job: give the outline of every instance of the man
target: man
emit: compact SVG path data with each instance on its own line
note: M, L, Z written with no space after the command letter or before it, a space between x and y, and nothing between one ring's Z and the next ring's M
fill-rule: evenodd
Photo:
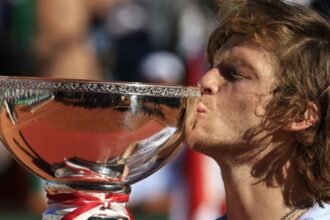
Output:
M330 67L330 24L310 9L276 0L256 0L252 1L222 1L219 24L210 37L207 50L208 61L212 67L198 82L202 92L193 127L187 131L186 142L195 150L210 156L215 159L221 168L226 191L227 215L221 218L231 220L257 220L330 219L330 206L325 202L330 201L330 139L329 135Z

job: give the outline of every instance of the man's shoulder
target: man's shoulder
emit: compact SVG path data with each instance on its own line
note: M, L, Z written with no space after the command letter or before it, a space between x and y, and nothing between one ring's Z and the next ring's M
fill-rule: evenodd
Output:
M311 208L303 215L298 219L301 220L330 220L330 204L324 203L322 203L323 207L317 204L315 205ZM226 220L225 216L222 216L222 217L215 219L218 220Z
M322 203L323 207L322 207L317 204L315 205L307 211L304 215L299 218L299 220L330 220L330 204Z

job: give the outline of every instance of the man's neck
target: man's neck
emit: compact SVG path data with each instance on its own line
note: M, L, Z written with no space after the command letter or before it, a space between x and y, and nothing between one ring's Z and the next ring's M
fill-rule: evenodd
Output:
M305 188L299 175L290 163L288 158L268 158L266 154L257 159L255 158L251 161L239 164L224 160L223 157L218 162L222 171L223 180L226 188L227 215L229 220L238 220L245 219L262 220L266 219L275 220L281 220L286 214L290 213L293 207L289 207L288 203L288 199L293 197L301 201L304 196ZM292 217L286 219L298 219L298 214L302 212L298 210L289 215ZM288 186L291 190L292 185L295 187L295 191L287 190Z
M285 207L280 187L268 188L264 182L260 182L251 176L251 169L248 167L235 167L230 170L222 170L224 183L225 184L226 192L228 214L228 219L232 220L247 219L261 220L268 219L280 220L282 216L289 212L291 208Z

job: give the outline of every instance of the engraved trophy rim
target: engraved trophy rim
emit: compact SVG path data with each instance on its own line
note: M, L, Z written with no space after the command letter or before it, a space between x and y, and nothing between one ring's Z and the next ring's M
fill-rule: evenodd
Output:
M165 97L175 97L179 98L190 97L197 97L201 95L200 89L196 87L192 86L170 85L164 85L149 83L102 80L84 79L62 78L35 77L27 76L0 76L0 89L17 89L40 90L62 91L71 92L90 92L129 95L139 95Z

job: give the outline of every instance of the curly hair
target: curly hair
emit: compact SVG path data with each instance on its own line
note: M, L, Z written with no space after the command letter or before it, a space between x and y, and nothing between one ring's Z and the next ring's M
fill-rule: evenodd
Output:
M330 201L330 142L329 138L330 86L330 26L328 21L312 10L302 6L293 4L288 4L278 0L261 0L245 1L233 0L231 1L221 1L218 27L210 34L207 50L207 59L212 65L213 56L226 41L233 35L239 35L254 39L259 45L274 54L279 62L279 69L276 76L278 81L276 88L273 92L273 99L268 106L268 119L280 126L298 120L302 120L311 103L315 103L318 108L318 120L315 125L307 129L295 133L295 152L292 162L304 179L307 187L309 197L314 201Z

